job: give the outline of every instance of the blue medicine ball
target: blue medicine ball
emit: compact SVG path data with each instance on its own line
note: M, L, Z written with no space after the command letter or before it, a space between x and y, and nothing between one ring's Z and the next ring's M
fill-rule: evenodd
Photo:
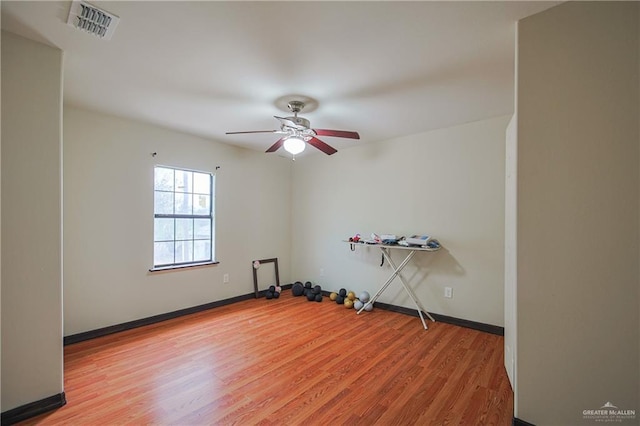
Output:
M292 287L292 294L295 296L302 296L304 292L304 288L302 284L303 283L296 282Z

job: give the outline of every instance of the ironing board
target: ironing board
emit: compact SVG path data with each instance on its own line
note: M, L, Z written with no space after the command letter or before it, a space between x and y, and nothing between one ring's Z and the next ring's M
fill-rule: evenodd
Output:
M352 250L359 246L368 247L374 247L379 248L383 256L392 268L393 272L383 285L378 290L368 303L373 304L389 286L393 282L396 277L398 277L404 289L414 303L425 330L428 329L427 324L424 318L423 311L431 321L435 322L435 319L429 314L401 274L402 269L407 265L417 252L433 252L439 250L441 247L435 248L416 246L404 246L398 245L376 244L361 243L357 242L343 241L352 245ZM391 257L391 250L399 250L407 252L403 261L397 266ZM365 308L366 304L356 312L360 314Z

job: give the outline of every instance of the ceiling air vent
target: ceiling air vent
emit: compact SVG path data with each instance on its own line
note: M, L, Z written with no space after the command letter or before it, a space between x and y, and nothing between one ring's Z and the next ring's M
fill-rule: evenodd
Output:
M73 1L69 13L67 24L76 28L92 34L104 40L109 40L112 36L119 22L119 17L98 8L83 1Z

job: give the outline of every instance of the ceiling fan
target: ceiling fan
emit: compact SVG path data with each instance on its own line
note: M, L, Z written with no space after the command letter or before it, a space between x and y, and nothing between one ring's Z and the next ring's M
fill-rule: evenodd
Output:
M298 113L304 108L305 104L303 101L289 101L287 105L289 109L294 115L291 117L282 117L274 116L280 123L280 130L274 130L245 131L233 132L226 132L227 135L236 134L261 133L273 133L284 135L279 139L270 147L265 151L268 153L277 151L280 147L284 147L285 150L294 155L301 153L305 148L307 143L311 145L328 155L334 154L338 151L315 136L326 136L356 139L361 139L357 132L350 131L319 129L310 128L310 121L302 117L298 117Z

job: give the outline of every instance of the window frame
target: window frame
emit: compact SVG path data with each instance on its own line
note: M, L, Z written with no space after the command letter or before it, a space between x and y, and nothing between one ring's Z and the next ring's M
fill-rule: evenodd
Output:
M153 168L153 207L152 268L148 269L151 272L166 271L213 265L220 263L215 258L215 173L210 171L204 171L172 166L156 164ZM193 246L196 241L207 241L204 239L196 238L195 228L192 224L191 235L189 239L177 239L176 219L190 219L194 221L198 219L209 219L209 259L205 260L196 260L177 262L175 252L177 243L181 241L190 241L192 245L191 254L195 254ZM209 210L207 214L195 214L193 211L193 197L191 203L191 214L180 213L176 213L176 194L188 194L192 197L199 195L208 195L209 199ZM179 172L205 174L209 176L209 194L195 192L194 183L195 179L191 175L191 185L190 192L182 192L177 190L176 185L176 173ZM156 242L173 242L173 263L167 264L156 264ZM174 219L173 227L172 240L156 241L156 219ZM169 169L173 171L173 183L171 191L156 188L156 177L157 169ZM156 197L159 192L167 193L171 193L173 197L173 213L157 213L156 208Z

